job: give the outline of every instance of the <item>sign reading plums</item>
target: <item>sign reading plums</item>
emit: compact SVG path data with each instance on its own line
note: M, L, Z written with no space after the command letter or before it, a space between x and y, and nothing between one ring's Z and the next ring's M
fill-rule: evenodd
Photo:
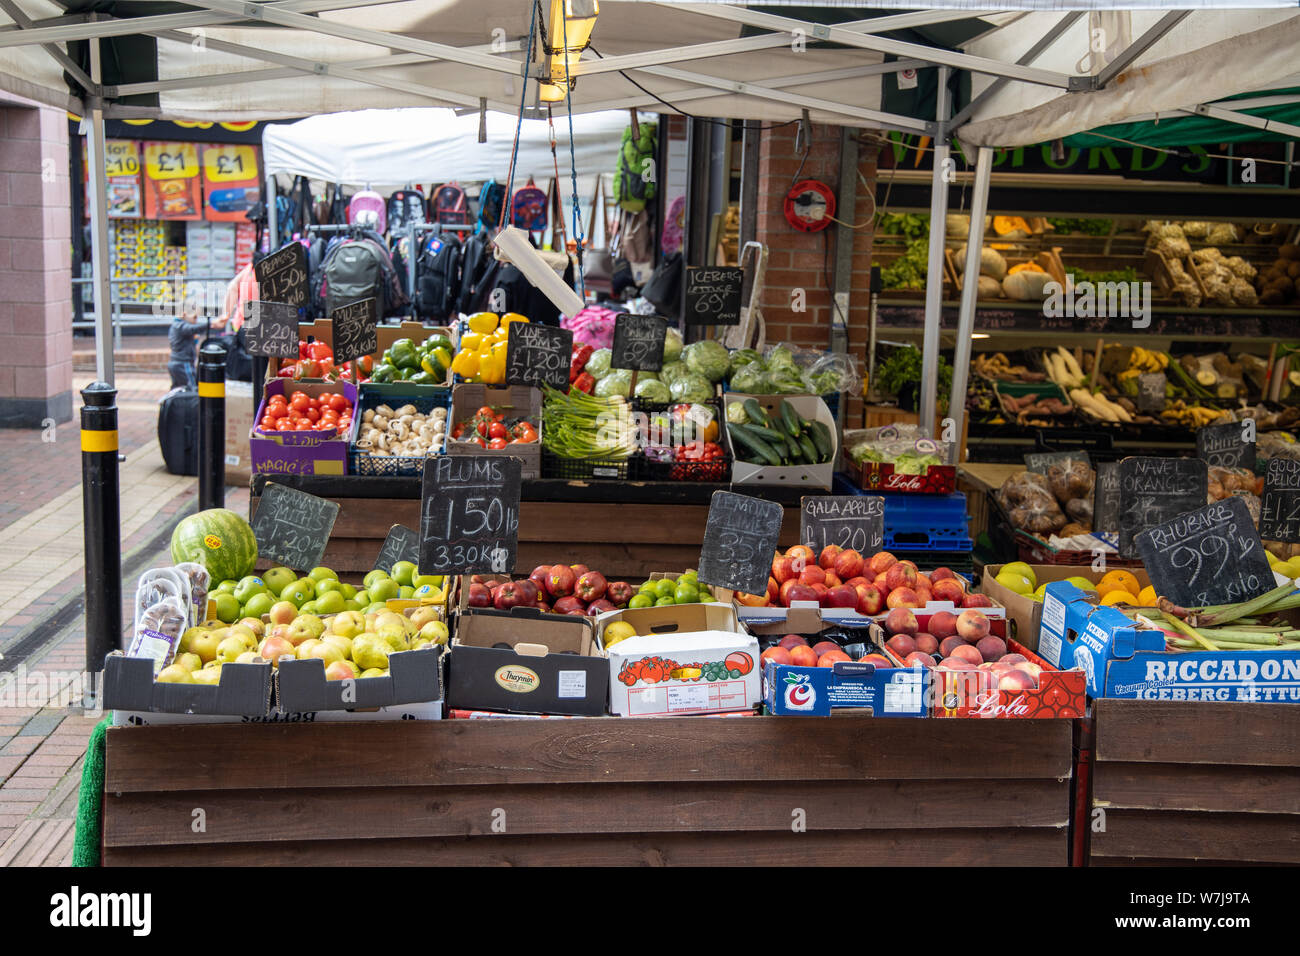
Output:
M562 391L568 390L572 354L573 334L571 330L521 322L510 322L508 330L506 372L506 384L536 386L548 384Z
M701 582L750 594L765 594L774 552L777 547L784 511L781 504L734 493L718 491L712 494L701 554L698 577Z
M251 523L258 549L258 556L269 559L297 571L307 571L322 564L323 556L340 508L335 502L272 482L266 482Z
M496 455L465 455L428 458L425 463L422 478L419 567L422 574L474 573L512 573L516 563L522 461L515 457Z
M391 574L393 564L405 561L419 565L420 537L416 532L400 524L394 524L389 531L372 568Z
M614 368L656 372L662 370L662 359L666 339L667 323L665 319L654 315L643 315L623 312L616 317L610 365Z
M1237 603L1262 595L1275 587L1275 579L1248 508L1243 498L1233 496L1203 506L1143 531L1136 536L1136 544L1152 584L1158 593L1179 605L1187 607Z
M800 542L811 546L818 556L828 546L833 545L844 551L852 550L868 557L879 551L883 544L884 498L879 496L806 496L801 499Z

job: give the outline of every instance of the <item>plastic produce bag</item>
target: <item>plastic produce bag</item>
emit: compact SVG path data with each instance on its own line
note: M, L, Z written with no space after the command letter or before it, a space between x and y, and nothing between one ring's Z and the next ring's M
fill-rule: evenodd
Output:
M588 306L571 317L563 317L561 321L562 327L573 331L575 344L592 346L597 349L606 349L612 346L615 324L617 313L607 308L596 306Z
M998 492L998 500L1007 511L1011 522L1015 527L1038 535L1046 536L1062 529L1068 522L1060 507L1045 475L1023 470L1014 474L1004 482Z
M823 395L841 392L860 394L862 382L853 357L846 354L820 354L819 358L813 363L806 374L814 394Z

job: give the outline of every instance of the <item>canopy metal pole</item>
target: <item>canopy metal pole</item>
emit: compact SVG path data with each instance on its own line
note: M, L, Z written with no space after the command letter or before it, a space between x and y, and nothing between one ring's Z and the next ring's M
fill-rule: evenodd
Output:
M947 125L950 112L948 84L949 71L948 67L939 67L936 100L936 119L940 128L934 140L933 168L922 363L922 375L920 384L919 425L927 431L934 427L937 404L938 370L943 287L945 236L945 223L947 211L950 148Z
M268 253L276 251L278 247L278 224L276 204L277 190L275 173L267 175L267 196L266 207L268 227Z
M972 194L966 259L964 265L951 391L947 415L955 423L954 446L960 449L969 370L983 238L993 157L993 149L982 145L977 151L975 176ZM952 463L957 463L955 456Z
M93 295L95 307L97 381L110 385L114 384L113 317L115 307L109 286L108 240L105 168L106 164L103 101L96 91L86 97L88 108L84 129L87 137L89 170ZM98 39L89 41L91 80L97 92L102 82L100 43Z

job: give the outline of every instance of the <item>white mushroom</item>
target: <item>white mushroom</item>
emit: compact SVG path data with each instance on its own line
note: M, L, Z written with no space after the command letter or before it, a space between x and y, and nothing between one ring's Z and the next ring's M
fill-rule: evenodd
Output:
M371 423L375 416L375 411L372 409L368 409L363 413L362 420L365 423Z
M377 414L373 420L373 424L378 428L382 430L387 429L389 422L389 418L383 415Z
M381 415L387 418L392 418L395 414L392 408L384 403L376 407L376 411L378 415Z
M397 416L412 415L418 412L415 406L408 403L397 410L396 414Z

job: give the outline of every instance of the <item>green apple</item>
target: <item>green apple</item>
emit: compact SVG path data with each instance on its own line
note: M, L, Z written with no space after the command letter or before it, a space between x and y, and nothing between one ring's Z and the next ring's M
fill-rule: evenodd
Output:
M300 607L314 596L314 581L311 590L300 581L296 580L284 588L280 595L282 600L290 602L296 607Z
M417 569L413 562L405 561L400 561L393 564L391 570L390 577L397 581L399 585L412 585L412 581Z
M241 604L246 604L253 596L266 592L267 588L263 579L255 575L248 575L241 579L232 593Z
M441 588L431 585L426 584L415 587L410 597L417 599L433 598L440 593Z
M327 567L319 566L312 569L308 575L313 581L318 581L326 579L332 579L337 580L337 573Z
M297 575L291 569L281 566L277 566L266 571L262 576L267 587L273 594L280 594L291 583L297 580Z
M316 610L310 613L323 614L335 614L346 610L344 596L338 591L330 591L318 597L315 602Z
M408 585L402 585L399 589L399 597L403 599L409 599L413 597L415 590L414 588Z
M386 604L381 602L372 602L363 609L363 614L367 615L380 613L387 610Z
M349 611L359 611L363 610L363 605L358 601L354 599L348 599L344 601L344 608Z
M357 588L351 584L341 583L340 588L343 594L344 598L349 600L354 599L357 595Z
M318 598L327 593L336 592L342 595L341 584L335 579L327 578L315 582L315 596Z
M300 608L300 612L304 614L316 614L321 613L318 608L318 604L316 600L311 600L304 603Z
M233 593L238 582L233 580L225 580L219 583L214 590L218 592L229 593Z
M247 616L260 619L262 615L269 613L275 602L274 596L266 590L252 596L244 605L244 611Z
M428 586L436 590L441 589L443 582L443 575L416 575L412 580L411 584L418 590L421 587Z
M363 579L363 584L367 589L376 581L383 580L387 580L389 577L388 573L380 569L375 569L365 575Z
M396 581L390 578L383 578L366 586L372 603L381 603L396 598L400 595L401 585Z
M241 603L232 593L220 592L215 595L214 601L217 617L224 623L229 624L239 619L242 615Z

